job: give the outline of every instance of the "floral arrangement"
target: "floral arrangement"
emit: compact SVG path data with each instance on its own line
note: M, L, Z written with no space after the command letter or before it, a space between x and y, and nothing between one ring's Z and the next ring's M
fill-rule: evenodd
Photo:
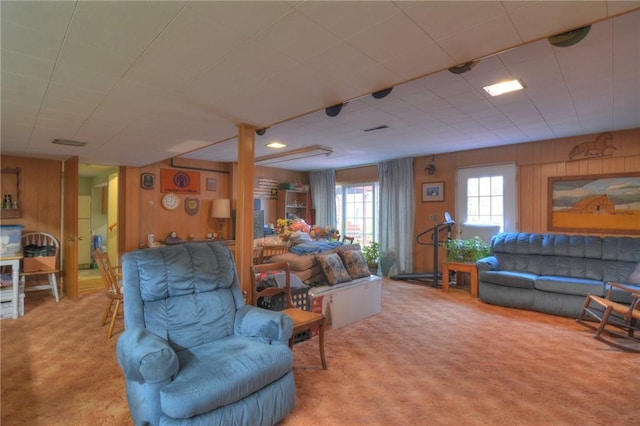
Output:
M275 229L275 231L280 237L283 241L288 241L295 232L300 231L308 234L311 228L304 220L300 219L277 219Z
M340 237L340 233L338 229L332 226L327 226L323 227L317 226L313 226L309 233L311 238L317 240L323 239L332 241L333 240L339 240Z

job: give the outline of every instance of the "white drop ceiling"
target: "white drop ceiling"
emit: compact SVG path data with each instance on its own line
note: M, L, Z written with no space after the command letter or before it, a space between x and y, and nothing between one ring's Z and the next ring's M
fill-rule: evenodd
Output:
M214 1L140 2L112 1L44 2L1 1L1 149L3 154L57 158L79 157L83 163L142 166L179 155L215 161L235 161L237 126L242 123L269 130L256 138L256 158L273 152L264 146L276 139L290 146L284 150L320 145L333 149L332 155L280 163L278 167L300 170L350 167L389 159L432 154L640 127L640 2L596 1L420 1L416 2ZM546 37L593 23L591 31L579 45L563 48L551 47ZM493 99L481 87L513 76L524 82L525 90ZM471 72L455 75L446 69L479 58ZM82 149L51 144L55 138L88 142ZM345 101L341 114L330 119L323 109ZM368 94L392 86L391 95L377 100ZM370 132L362 130L383 125L389 128Z

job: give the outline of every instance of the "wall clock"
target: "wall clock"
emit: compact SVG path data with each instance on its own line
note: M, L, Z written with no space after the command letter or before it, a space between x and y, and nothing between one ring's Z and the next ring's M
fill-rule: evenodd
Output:
M174 210L178 207L180 203L180 200L175 193L166 193L162 198L162 205L165 209L170 210Z

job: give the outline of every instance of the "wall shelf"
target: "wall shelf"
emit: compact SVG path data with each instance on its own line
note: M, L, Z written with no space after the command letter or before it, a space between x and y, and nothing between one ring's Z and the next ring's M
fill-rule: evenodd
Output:
M2 182L1 186L3 197L2 204L0 210L0 218L5 219L22 218L20 195L20 168L7 168L2 170L1 169L2 177ZM4 208L4 194L10 194L15 208Z
M310 203L309 196L309 192L307 191L286 190L280 189L278 192L278 207L277 212L278 218L289 218L287 219L299 218L303 219L309 224L309 215L310 211L308 207Z

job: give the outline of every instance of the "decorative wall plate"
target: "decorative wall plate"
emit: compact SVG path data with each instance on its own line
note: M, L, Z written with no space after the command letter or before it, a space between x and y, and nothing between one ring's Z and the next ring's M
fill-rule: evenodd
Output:
M200 202L199 198L187 198L186 197L184 206L186 213L192 216L198 213L200 209Z
M141 188L144 189L153 189L154 187L155 182L155 178L154 174L150 173L141 173L140 178L141 176Z

